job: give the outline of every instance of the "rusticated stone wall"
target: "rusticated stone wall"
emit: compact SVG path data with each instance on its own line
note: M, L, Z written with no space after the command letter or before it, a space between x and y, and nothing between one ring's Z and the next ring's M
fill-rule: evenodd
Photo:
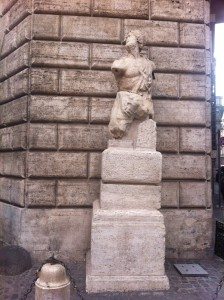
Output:
M123 53L122 42L126 33L136 27L145 33L146 42L145 53L155 62L157 67L153 90L155 117L158 127L158 148L163 154L162 210L165 216L167 232L167 257L201 257L207 255L211 250L212 220L210 182L211 171L210 158L211 143L210 130L210 59L209 2L204 0L62 0L5 0L1 2L0 37L1 56L0 67L0 194L1 238L10 243L17 243L28 249L37 257L49 256L49 252L59 253L65 257L82 259L89 246L91 211L92 202L99 196L99 189L101 152L106 148L108 137L107 126L111 109L116 93L116 84L110 69L111 63Z

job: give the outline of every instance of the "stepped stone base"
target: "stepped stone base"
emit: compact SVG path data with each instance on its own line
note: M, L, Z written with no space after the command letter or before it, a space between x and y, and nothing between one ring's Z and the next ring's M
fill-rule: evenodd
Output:
M90 251L87 255L86 274L87 274L86 279L86 288L87 292L95 293L100 292L114 292L118 291L123 292L132 291L136 291L169 290L169 282L167 276L122 276L92 275L91 268L91 264Z
M156 210L105 210L100 208L98 201L95 201L93 214L91 238L91 253L87 258L87 270L86 287L88 292L119 291L160 290L169 289L168 279L165 275L164 265L165 243L165 228L162 214Z

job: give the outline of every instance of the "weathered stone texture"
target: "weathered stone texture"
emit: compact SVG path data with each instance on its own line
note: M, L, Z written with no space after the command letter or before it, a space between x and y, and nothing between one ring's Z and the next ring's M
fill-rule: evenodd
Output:
M88 174L89 178L101 178L101 161L102 157L101 153L95 152L93 152L89 154L89 159Z
M205 25L203 24L183 23L181 23L180 26L180 45L182 46L195 47L199 47L204 48L205 46Z
M31 72L31 91L34 93L41 93L54 94L58 93L58 79L59 73L58 75L58 70L54 69L32 69Z
M26 175L25 165L26 163L26 153L24 152L0 152L0 174L4 176L9 175L11 175L24 178Z
M63 96L52 96L31 96L30 107L30 118L32 121L65 122L88 122L88 98L83 98Z
M163 183L162 181L162 187L161 192L162 190L161 199L161 203L162 207L173 207L177 208L179 205L179 182L168 182L164 181Z
M150 57L155 63L158 71L168 71L166 72L172 71L176 72L178 71L198 73L206 73L206 55L205 50L201 49L191 49L179 48L157 47L150 47Z
M156 100L154 103L155 117L155 121L160 124L169 125L206 125L206 106L204 102L194 101L187 101Z
M172 155L164 154L163 157L163 173L162 175L164 179L206 179L206 156L202 155Z
M157 150L161 152L178 152L179 148L179 129L175 127L157 127Z
M26 204L28 207L32 206L42 206L40 207L47 206L55 206L56 202L56 194L55 196L56 188L56 182L53 180L28 180L27 183L27 191Z
M198 209L197 210L191 209L182 210L163 209L162 212L164 216L165 220L166 232L166 246L167 256L171 258L199 258L206 257L210 256L213 251L212 248L212 210Z
M57 148L57 125L55 124L30 124L29 131L29 148L32 149L52 149L56 150Z
M27 124L20 124L22 125L11 126L13 127L1 128L0 131L0 150L9 150L22 149L26 149L27 145ZM1 110L1 106L0 108Z
M27 42L26 44L22 46L13 52L0 62L0 69L1 67L0 73L1 79L3 79L8 77L11 75L12 75L29 66L29 45Z
M28 41L31 39L31 16L29 16L26 18L14 28L12 30L5 34L2 48L1 52L1 56L5 56L10 52L11 52L19 47L19 46Z
M80 70L67 70L61 70L60 83L60 92L64 94L87 95L92 94L90 95L110 96L115 95L116 91L116 85L114 77L112 73L108 71L94 71L90 70L86 71Z
M89 45L82 43L61 42L51 41L32 41L31 46L32 55L31 58L31 62L33 66L50 67L63 67L84 68L88 68L89 64Z
M25 70L18 73L6 80L0 83L0 103L3 102L17 98L22 96L28 94L28 84L29 86L28 77L28 70Z
M181 74L180 77L180 97L184 99L191 99L189 100L196 99L205 99L206 97L206 76L204 75L185 75Z
M93 10L93 15L100 16L106 16L119 17L126 18L124 17L133 18L139 18L148 19L149 17L149 1L147 0L106 0L102 1L100 0L96 0L94 1Z
M206 182L180 182L180 207L206 207L207 204L209 199L208 200L209 194L209 184Z
M203 0L191 0L187 1L183 0L178 1L162 0L151 0L151 18L153 19L170 20L180 20L194 22L203 22L204 20L204 2L207 2Z
M114 99L106 98L92 98L90 104L90 110L91 112L90 117L90 121L93 123L108 123L110 119L110 116L112 108L114 101Z
M27 16L32 13L32 0L18 0L12 7L9 12L9 29L13 28L16 25L20 22Z
M62 16L62 40L74 40L87 41L110 42L120 42L121 25L121 21L119 19L111 18L103 18L99 17L95 18L91 17L67 16Z
M68 153L60 152L62 153L56 152L33 152L29 153L28 162L28 176L31 177L78 177L82 178L87 176L87 153Z
M80 14L89 15L90 13L90 8L91 0L63 0L63 2L60 0L53 0L55 1L49 0L34 0L34 8L35 12L40 13L55 13L62 14L60 13L71 14Z
M8 103L6 103L0 106L0 125L5 125L25 122L27 119L27 97L24 97L20 98Z
M33 37L36 39L43 39L58 40L60 37L60 17L56 15L35 14L33 17L34 17L33 32Z
M109 137L109 132L107 126L97 125L59 125L58 131L59 139L59 149L68 150L79 150L77 149L84 150L102 150L106 149L107 145L107 141Z
M179 78L177 74L173 74L157 73L155 75L155 79L153 83L152 89L152 93L153 97L158 98L178 98L179 94Z
M135 20L131 19L129 20L125 20L124 23L124 34L127 34L129 31L138 29L144 33L145 40L145 44L148 45L160 45L164 46L169 45L178 45L178 24L175 22L156 21L144 20Z
M206 145L210 142L206 140L210 137L206 136L208 135L207 130L209 129L203 128L190 128L186 127L188 128L180 128L180 151L183 152L206 152L206 151L210 152L210 148Z
M99 198L100 184L101 183L97 180L60 180L58 181L57 194L57 206L88 206L92 205L93 201Z
M22 206L24 205L25 191L25 184L24 180L14 179L5 177L1 177L0 180L0 200L3 200L8 202L12 204L16 204Z

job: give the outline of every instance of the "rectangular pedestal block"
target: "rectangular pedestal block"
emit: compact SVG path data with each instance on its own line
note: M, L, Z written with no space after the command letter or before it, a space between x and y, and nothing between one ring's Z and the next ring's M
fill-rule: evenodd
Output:
M159 184L161 181L162 159L161 153L154 151L143 149L118 148L117 148L108 148L103 152L102 157L102 174L101 174L103 182L114 183L120 182L123 183L148 184Z
M87 273L87 291L92 292L103 291L114 291L112 290L122 291L160 289L166 289L169 287L168 280L165 275L164 267L165 251L165 228L162 214L156 210L104 210L99 207L99 203L95 202L93 215L91 237L91 254L89 258Z
M123 184L113 184L101 183L100 200L102 210L103 209L140 209L138 208L145 209L159 209L161 206L161 186L145 185Z

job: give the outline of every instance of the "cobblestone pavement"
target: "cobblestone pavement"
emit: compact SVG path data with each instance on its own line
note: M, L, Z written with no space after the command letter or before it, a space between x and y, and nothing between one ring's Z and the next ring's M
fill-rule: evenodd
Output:
M160 300L164 299L169 300L212 300L217 286L220 279L224 273L224 261L216 256L211 260L192 261L168 260L166 263L166 271L170 281L170 291L129 293L115 293L93 294L85 294L85 263L71 263L68 265L75 280L83 296L84 300L99 300L103 299L118 300L134 300L141 299ZM18 276L0 276L0 300L11 300L20 299L25 290L30 286L34 278L36 269L38 269L38 265L35 265L32 269ZM181 277L173 267L173 263L185 263L183 262L198 263L208 271L209 275L208 277ZM222 288L219 294L219 300L224 300L224 288ZM29 300L34 300L34 290L27 298ZM79 299L72 289L72 294L71 299Z

